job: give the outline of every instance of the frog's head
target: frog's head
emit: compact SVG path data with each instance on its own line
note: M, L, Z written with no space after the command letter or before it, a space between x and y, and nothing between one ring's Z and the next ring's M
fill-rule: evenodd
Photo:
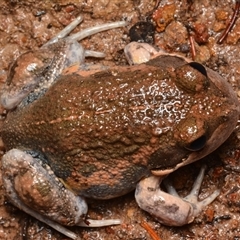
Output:
M150 160L153 175L165 175L170 173L183 166L198 160L209 154L219 147L230 135L233 131L239 118L240 106L236 94L228 83L217 73L209 69L198 63L193 62L177 67L175 71L176 76L176 84L179 88L193 96L193 102L190 109L182 120L178 122L172 131L172 145L164 150L160 149L155 152ZM161 163L159 166L159 159L161 159Z

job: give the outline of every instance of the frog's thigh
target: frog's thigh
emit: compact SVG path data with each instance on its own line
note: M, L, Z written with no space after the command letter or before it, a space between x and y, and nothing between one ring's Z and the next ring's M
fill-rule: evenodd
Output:
M17 149L12 149L5 154L2 159L3 171L3 177L4 185L6 189L6 193L11 202L16 206L25 211L26 208L30 209L30 214L37 218L34 213L40 213L52 220L65 225L74 225L83 220L81 216L87 213L87 206L84 199L74 195L71 191L67 190L59 180L55 176L48 166L45 169L42 165L40 160L32 157L31 155ZM33 209L33 215L31 212Z
M166 225L173 226L180 226L190 222L194 220L193 213L193 209L192 205L185 201L180 198L171 195L162 191L161 190L159 185L162 180L162 178L154 176L149 177L144 179L139 182L136 189L135 196L137 202L140 208L148 212L156 218L160 222Z

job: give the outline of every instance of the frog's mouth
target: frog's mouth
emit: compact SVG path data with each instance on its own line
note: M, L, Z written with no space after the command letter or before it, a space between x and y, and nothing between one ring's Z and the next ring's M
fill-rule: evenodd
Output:
M228 114L224 113L227 115L227 120L218 126L218 127L206 141L204 146L201 150L195 151L190 152L187 156L181 158L178 163L174 166L169 166L164 168L164 166L160 169L152 169L151 171L153 175L160 176L165 176L175 171L179 168L181 167L189 164L203 158L215 150L223 143L224 143L233 131L237 123L239 115L235 112L239 112L237 107L233 109L229 109Z

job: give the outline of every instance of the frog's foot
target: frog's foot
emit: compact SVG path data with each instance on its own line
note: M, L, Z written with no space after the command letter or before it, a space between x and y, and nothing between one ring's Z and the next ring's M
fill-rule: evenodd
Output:
M100 32L116 28L123 27L127 25L127 21L121 21L103 24L88 28L76 33L71 35L71 36L66 37L78 24L82 22L83 19L80 15L53 38L43 45L43 47L45 47L53 43L55 43L64 38L67 42L76 42L81 40L85 38ZM105 57L105 54L101 52L89 50L85 50L85 57L92 57L101 58Z
M188 196L184 198L180 198L176 191L169 183L165 183L167 189L169 193L166 193L160 190L159 185L162 180L162 178L153 175L149 177L142 180L138 185L136 189L135 197L139 207L150 213L152 215L160 222L166 225L173 226L181 226L188 223L192 222L197 215L201 212L203 208L212 202L219 194L219 190L214 191L212 194L202 201L198 201L198 196L200 188L204 175L205 167L202 168L194 184L193 188L191 192Z
M63 184L54 174L46 164L42 164L40 159L17 149L12 149L3 156L2 161L4 186L6 190L6 194L9 199L15 206L67 236L73 239L76 239L76 235L62 226L62 224L70 226L79 225L94 227L119 224L121 220L86 220L85 216L88 210L87 205L84 199L76 195L71 191L65 188Z

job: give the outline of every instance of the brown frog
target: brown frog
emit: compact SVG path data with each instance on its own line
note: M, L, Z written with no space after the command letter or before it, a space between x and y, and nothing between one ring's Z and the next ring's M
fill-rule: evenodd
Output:
M8 84L2 95L2 103L9 111L3 127L2 135L7 151L3 157L3 179L7 195L13 204L75 240L76 235L56 223L67 225L86 225L87 204L84 198L108 199L120 196L136 188L136 199L140 207L150 213L162 223L173 226L179 226L191 222L201 209L216 198L220 191L215 192L202 202L198 202L196 194L199 190L204 170L200 174L192 193L184 199L170 195L160 190L159 185L163 178L180 167L200 159L213 151L227 139L236 125L240 111L237 98L230 85L215 72L196 62L190 62L179 56L166 54L162 52L153 57L156 51L148 45L138 45L138 49L149 50L152 59L138 65L105 69L96 69L83 63L85 50L76 42L75 37L69 37L54 43L49 43L36 53L31 52L21 56L13 65L9 75ZM120 220L102 220L97 225L119 224ZM79 72L69 74L68 70L71 65L79 65ZM135 64L134 56L127 46L127 57ZM75 53L75 44L81 49L80 56ZM94 226L96 222L88 219L87 225ZM125 25L127 23L121 22L116 27ZM68 30L62 34L61 38L68 34ZM100 54L87 52L95 56Z

